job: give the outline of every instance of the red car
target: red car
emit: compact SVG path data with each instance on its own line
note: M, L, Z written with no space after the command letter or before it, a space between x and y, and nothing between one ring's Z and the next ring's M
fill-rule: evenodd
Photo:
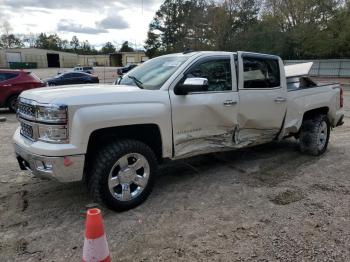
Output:
M17 108L17 98L21 92L26 90L35 88L44 87L46 84L38 78L35 74L21 70L0 70L0 107L7 107L13 112L15 112Z

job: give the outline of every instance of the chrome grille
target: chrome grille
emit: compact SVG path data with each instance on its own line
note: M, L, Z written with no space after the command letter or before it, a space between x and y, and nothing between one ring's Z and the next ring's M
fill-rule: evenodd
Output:
M36 114L35 106L33 105L28 104L20 102L18 105L18 108L17 113L21 116L25 118L31 119L35 118L35 112Z
M33 128L32 126L27 124L23 122L19 123L21 124L21 128L20 133L25 137L33 140L34 138L34 133Z

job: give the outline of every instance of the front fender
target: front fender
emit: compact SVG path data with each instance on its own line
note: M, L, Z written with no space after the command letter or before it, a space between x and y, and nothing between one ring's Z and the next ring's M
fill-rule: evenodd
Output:
M128 103L122 104L117 104L97 105L79 108L75 111L70 121L70 137L71 143L78 146L83 154L87 153L87 148L90 135L97 130L105 128L123 126L145 124L154 124L158 126L161 134L163 157L171 157L172 153L172 145L171 112L169 104L158 102L159 103L154 102L150 103L142 103L132 104Z

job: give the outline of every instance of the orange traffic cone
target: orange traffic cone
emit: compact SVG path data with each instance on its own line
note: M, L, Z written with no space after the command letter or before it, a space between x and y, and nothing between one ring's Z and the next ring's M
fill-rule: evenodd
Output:
M95 208L91 209L88 209L87 214L86 227L86 231L83 250L83 262L110 262L111 260L108 247L103 221L100 209Z

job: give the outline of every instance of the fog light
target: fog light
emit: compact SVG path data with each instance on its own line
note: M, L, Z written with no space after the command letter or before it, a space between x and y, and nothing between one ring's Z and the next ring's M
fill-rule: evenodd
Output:
M53 166L51 162L47 161L37 161L39 160L35 161L36 163L37 170L46 171L51 171L53 168Z
M39 125L39 140L44 142L55 143L64 143L68 141L68 133L67 126L65 125L50 125L52 126L44 125Z

